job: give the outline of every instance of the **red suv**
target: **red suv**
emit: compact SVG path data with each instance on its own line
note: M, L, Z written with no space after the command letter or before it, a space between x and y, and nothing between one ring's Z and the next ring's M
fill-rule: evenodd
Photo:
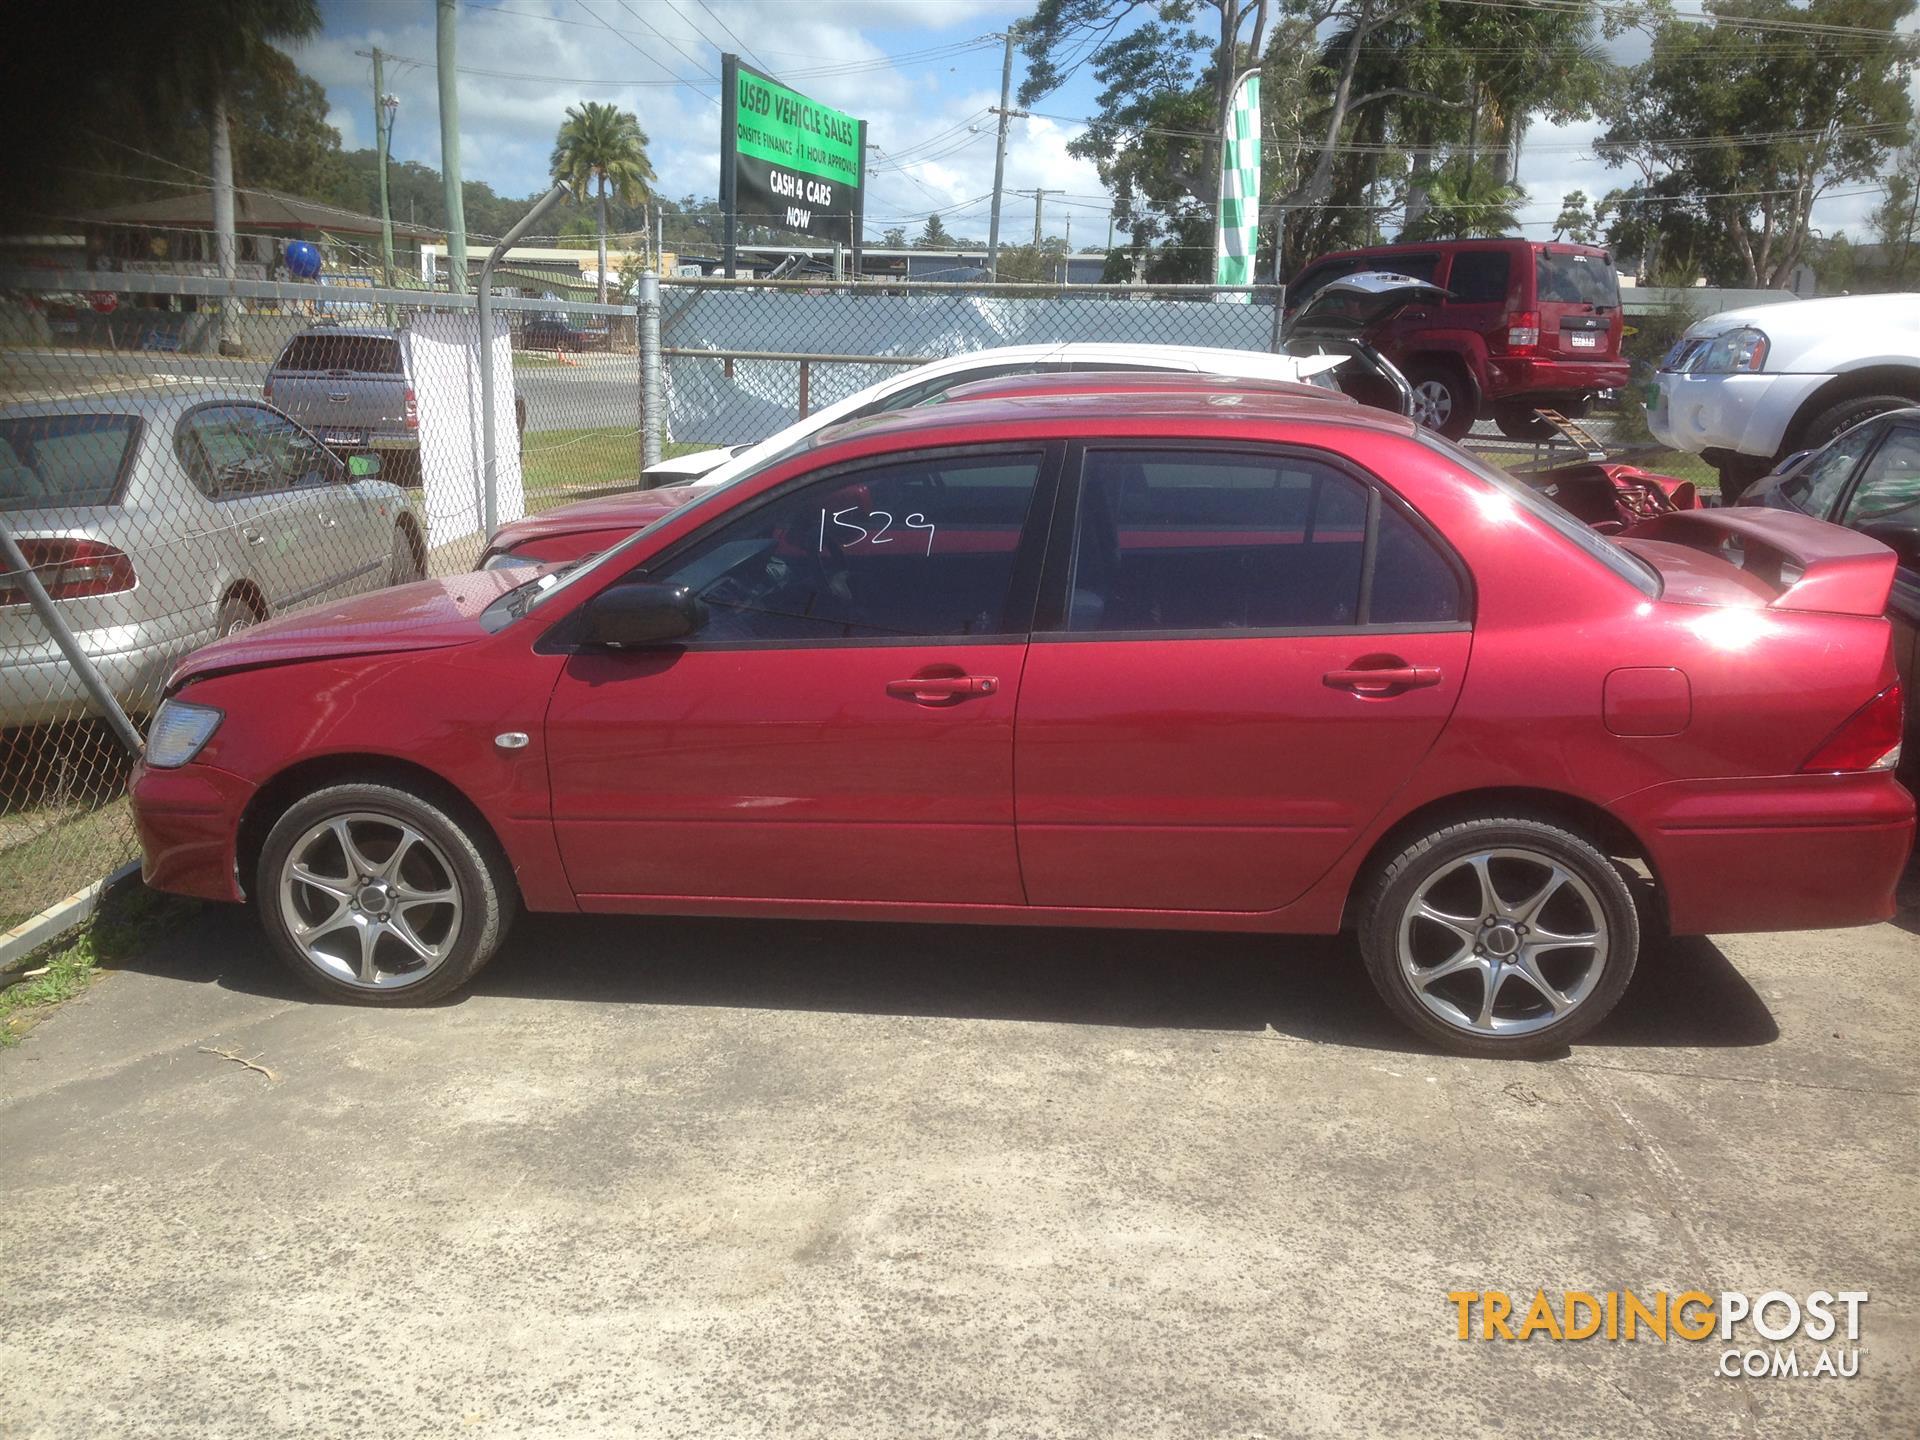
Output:
M1409 306L1367 338L1402 370L1415 391L1415 418L1450 437L1459 438L1484 416L1513 438L1534 438L1546 432L1532 410L1545 406L1578 418L1598 392L1626 385L1630 367L1619 351L1623 329L1617 277L1608 252L1596 247L1519 239L1491 239L1377 247L1325 255L1302 270L1289 287L1285 306L1292 312L1331 280L1363 270L1388 270L1431 282L1450 293L1444 304Z

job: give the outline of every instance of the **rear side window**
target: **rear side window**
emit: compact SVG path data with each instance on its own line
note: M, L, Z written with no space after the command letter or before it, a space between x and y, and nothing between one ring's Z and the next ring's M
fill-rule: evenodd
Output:
M1409 276L1423 281L1432 282L1437 272L1440 256L1436 253L1381 256L1365 265L1356 268Z
M1541 303L1567 303L1617 307L1619 303L1618 280L1612 265L1605 257L1576 252L1558 251L1548 248L1537 252L1536 265L1537 300Z
M1501 303L1507 299L1511 268L1511 255L1504 251L1468 251L1456 253L1452 259L1447 287L1453 303Z
M399 342L391 338L343 334L312 333L295 336L274 366L276 371L289 372L347 371L361 373L401 375L403 371Z
M1782 483L1780 493L1800 509L1818 518L1825 519L1845 488L1859 462L1878 437L1881 427L1872 423L1865 423L1846 433L1803 464L1793 476Z
M1278 629L1337 629L1369 623L1370 618L1411 623L1459 619L1463 609L1458 582L1447 563L1407 519L1372 497L1369 487L1327 464L1299 456L1237 452L1099 450L1085 456L1066 610L1068 631L1152 633ZM1372 603L1384 603L1384 614L1372 618L1365 582L1370 527L1378 527ZM1391 585L1382 586L1383 563L1392 573Z
M1301 274L1287 289L1285 296L1285 306L1290 310L1302 305L1328 283L1364 268L1364 262L1355 258L1344 258L1311 267Z
M1894 429L1876 453L1850 496L1841 522L1852 525L1896 519L1910 523L1920 520L1920 431L1903 427Z
M128 415L91 414L25 417L0 421L0 510L19 511L55 506L98 506L112 503L141 427L138 419Z

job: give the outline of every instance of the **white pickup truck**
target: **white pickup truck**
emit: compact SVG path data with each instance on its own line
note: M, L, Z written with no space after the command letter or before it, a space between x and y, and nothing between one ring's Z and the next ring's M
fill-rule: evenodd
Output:
M1876 294L1786 302L1723 312L1691 326L1663 360L1648 418L1654 438L1675 449L1700 454L1719 471L1723 498L1729 503L1790 454L1822 446L1841 432L1872 416L1920 402L1920 294Z

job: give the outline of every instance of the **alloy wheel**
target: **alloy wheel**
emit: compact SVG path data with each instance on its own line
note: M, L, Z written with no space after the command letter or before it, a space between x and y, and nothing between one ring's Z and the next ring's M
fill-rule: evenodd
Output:
M1413 386L1414 408L1414 419L1420 424L1430 429L1439 430L1447 423L1453 413L1453 397L1450 389L1442 380L1429 378Z
M1477 1036L1514 1036L1541 1030L1570 1016L1597 988L1609 958L1610 938L1605 911L1591 885L1546 853L1522 848L1493 848L1468 854L1440 867L1420 885L1404 909L1398 929L1398 964L1409 990L1422 1007L1448 1027Z
M281 869L279 892L282 917L292 941L312 965L331 978L359 989L392 990L418 984L444 964L460 936L464 908L449 857L420 830L396 818L366 810L333 816L309 828L290 849Z

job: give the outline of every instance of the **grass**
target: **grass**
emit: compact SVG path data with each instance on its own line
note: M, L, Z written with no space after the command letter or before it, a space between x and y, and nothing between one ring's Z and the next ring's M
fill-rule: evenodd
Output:
M113 871L136 854L128 802L123 798L92 808L71 807L66 811L52 807L14 812L5 817L6 826L36 827L29 837L0 851L0 929L9 929Z
M133 957L198 909L196 903L158 894L135 885L109 897L86 926L26 961L25 970L43 972L0 991L0 1049L12 1046L57 1005L87 990L101 971Z
M516 351L513 354L513 365L516 370L562 368L564 363L554 356Z
M640 436L636 427L614 427L595 429L567 429L530 432L526 437L522 457L522 470L528 510L532 512L599 494L639 488ZM663 448L663 459L705 448L697 444L667 443Z

